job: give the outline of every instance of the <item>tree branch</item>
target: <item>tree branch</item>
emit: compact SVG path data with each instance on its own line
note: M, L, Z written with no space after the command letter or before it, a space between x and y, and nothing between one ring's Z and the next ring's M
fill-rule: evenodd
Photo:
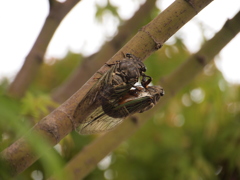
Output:
M50 11L46 19L41 31L36 40L31 50L27 56L23 65L21 69L18 73L14 80L11 84L8 90L8 93L12 96L21 98L25 93L37 73L39 68L43 62L43 58L46 51L48 45L52 37L62 20L66 15L80 0L68 0L63 3L60 3L56 1L51 1Z
M98 138L90 144L88 145L69 162L65 167L63 172L67 174L70 179L82 179L94 169L100 160L101 160L112 151L120 145L123 141L127 139L139 129L149 118L154 112L152 111L156 111L162 107L182 88L191 82L203 70L204 66L213 60L214 56L216 56L222 49L225 46L239 33L240 29L240 12L232 19L227 21L221 30L211 39L207 41L197 53L190 56L188 60L185 62L171 74L160 81L160 83L164 88L167 93L161 100L156 107L149 111L143 114L137 116L134 121L131 118L124 121L122 124L112 131L109 132ZM53 177L48 180L53 180L56 178Z
M107 62L109 64L121 59L122 59L122 52L131 53L143 60L156 50L160 46L156 46L156 42L160 42L162 44L196 14L194 10L183 0L177 0L147 25L144 27L144 31L139 31L122 49ZM95 73L84 85L81 89L80 89L64 103L34 126L32 130L37 132L48 140L51 145L54 145L69 133L83 120L85 116L91 114L88 107L83 108L84 116L78 119L72 119L77 106L81 105L81 101L86 94L100 76L100 73ZM9 164L15 175L21 172L31 165L36 159L36 154L30 148L22 145L27 142L24 137L14 143L3 151L1 154L2 159ZM191 3L197 4L198 13L203 8L209 4L212 0L196 0ZM105 73L109 67L104 66L98 71ZM19 166L23 160L26 164ZM26 135L31 137L31 132Z

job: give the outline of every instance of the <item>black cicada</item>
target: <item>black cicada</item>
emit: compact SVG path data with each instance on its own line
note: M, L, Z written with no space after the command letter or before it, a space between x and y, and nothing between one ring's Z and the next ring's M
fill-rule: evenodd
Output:
M121 123L124 118L137 112L143 112L153 107L163 94L163 89L159 86L147 86L151 81L151 77L144 74L146 70L145 66L139 59L134 56L130 54L126 54L126 58L113 64L108 64L110 68L98 81L91 89L84 98L77 108L74 114L74 118L81 119L86 119L80 121L80 126L76 130L81 134L88 134L97 133L109 130L113 128L118 124ZM92 109L91 114L85 117L81 107L86 107L86 106ZM139 80L137 79L142 78L141 83L143 87L134 86L134 84Z
M98 107L77 129L77 132L81 134L90 134L97 133L110 130L122 122L124 118L135 113L141 113L152 108L157 102L164 93L163 89L159 86L149 86L148 88L136 87L137 88L131 90L121 99L119 101L117 105L110 104L108 103Z
M140 60L134 56L130 54L126 54L124 59L120 61L117 61L113 64L107 64L107 66L110 66L110 69L105 73L103 75L90 90L79 104L76 109L74 113L74 118L80 120L82 124L82 119L85 119L86 117L85 111L82 110L88 108L89 112L102 104L102 101L107 101L112 104L115 103L131 89L141 76L143 78L143 82L147 81L148 76L145 75L146 68L144 64ZM91 109L89 110L89 108L93 108Z

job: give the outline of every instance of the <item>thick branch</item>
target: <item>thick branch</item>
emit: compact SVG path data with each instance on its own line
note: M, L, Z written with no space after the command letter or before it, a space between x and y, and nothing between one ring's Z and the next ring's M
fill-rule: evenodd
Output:
M156 43L154 42L159 42L163 43L181 27L196 14L194 10L183 0L177 0L175 2L159 15L144 28L145 31L139 31L120 51L107 62L109 64L117 60L122 59L122 52L126 52L131 53L139 57L143 60L156 50ZM81 89L77 91L77 92L58 108L34 126L33 130L38 132L48 140L53 146L61 139L73 130L73 127L76 127L85 118L73 119L73 115L75 111L77 106L81 105L81 101L86 94L101 75L99 73L95 73L84 85ZM36 160L36 156L32 150L27 148L23 148L21 144L24 144L24 138L22 138L3 151L1 154L2 158L9 164L15 175L19 173L28 167ZM195 4L202 4L198 6L198 12L209 3L212 1L210 0L196 0L192 2ZM89 108L85 107L83 110L85 116L90 114ZM104 66L98 71L105 73L109 67ZM24 160L26 163L20 167L19 166L20 162ZM16 152L22 152L19 154L15 156Z
M114 130L109 132L98 138L93 142L87 146L78 154L65 166L64 171L71 179L81 179L83 178L96 167L97 163L117 147L121 143L128 138L147 121L153 112L162 107L183 87L192 81L193 81L197 74L201 72L206 64L212 61L214 57L220 52L222 48L236 36L240 30L240 24L238 23L240 20L240 12L232 19L227 21L223 27L211 40L207 41L197 53L190 56L188 60L167 77L163 78L161 82L166 92L166 96L163 97L155 108L145 113L138 116L138 120L131 121L131 119L126 120L119 126ZM199 57L203 57L203 61L199 61ZM52 180L56 178L50 178Z
M43 62L43 58L46 51L48 45L52 37L62 20L66 15L80 0L67 0L66 2L62 3L60 3L56 1L52 2L50 7L50 11L46 19L41 31L36 40L31 50L27 56L23 65L21 69L10 86L8 92L11 96L18 97L22 97L26 91L33 80L38 71L39 68Z
M119 27L118 33L111 41L106 43L99 52L85 59L76 70L69 78L66 82L56 89L54 91L52 94L53 99L58 102L63 102L67 99L79 89L97 70L105 63L107 59L111 58L123 45L128 39L131 36L143 25L145 19L150 19L149 17L155 5L156 0L148 0L145 4L141 6L139 10L136 12L132 18Z

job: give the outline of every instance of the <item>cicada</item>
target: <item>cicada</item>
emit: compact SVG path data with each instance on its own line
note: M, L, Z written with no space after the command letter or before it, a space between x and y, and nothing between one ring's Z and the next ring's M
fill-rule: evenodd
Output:
M87 118L77 129L77 132L81 134L90 134L104 132L112 129L123 121L123 119L135 113L141 113L150 109L155 106L158 101L164 94L163 88L159 86L148 86L148 88L138 87L132 89L119 100L118 104L114 104L104 103L100 106L89 116Z
M140 77L144 77L144 82L147 77L144 73L146 69L145 65L137 58L134 55L127 53L124 59L120 61L116 61L115 63L111 64L105 64L111 68L105 73L102 76L95 84L85 96L81 102L77 106L73 116L80 124L88 116L88 112L85 111L87 106L90 113L92 111L102 104L102 101L107 101L112 104L115 103L131 89Z
M106 65L111 67L97 82L91 89L79 104L76 109L73 117L80 120L80 126L76 130L81 134L89 134L96 133L109 130L116 126L117 124L121 123L124 118L136 112L142 112L146 110L151 108L157 101L160 97L163 92L156 86L147 86L151 81L151 77L146 75L145 76L146 69L145 65L137 58L134 55L127 53L124 59L115 63ZM134 86L140 77L142 78L141 82L142 88ZM82 110L87 107L87 111Z

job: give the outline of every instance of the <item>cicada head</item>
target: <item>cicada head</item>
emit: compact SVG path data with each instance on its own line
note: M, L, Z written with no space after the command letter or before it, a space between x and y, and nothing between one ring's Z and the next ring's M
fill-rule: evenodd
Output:
M117 74L121 76L125 82L133 85L137 82L140 77L141 76L146 72L146 68L144 64L135 56L129 53L128 53L124 56L127 57L123 60L118 62Z
M135 65L138 69L141 75L142 75L143 72L146 72L147 69L143 62L137 57L132 54L128 53L127 52L125 56L130 59L134 61L135 61Z
M139 98L147 97L149 97L144 100L141 102L145 105L141 107L143 108L141 109L140 109L139 113L141 113L150 109L154 107L158 101L159 101L160 97L164 95L164 91L162 87L158 86L148 86L148 88L143 88L145 89L141 92L139 92Z
M156 102L161 98L159 97L164 96L164 91L162 87L160 86L148 86L148 88L146 90L153 99L154 104L156 104Z

